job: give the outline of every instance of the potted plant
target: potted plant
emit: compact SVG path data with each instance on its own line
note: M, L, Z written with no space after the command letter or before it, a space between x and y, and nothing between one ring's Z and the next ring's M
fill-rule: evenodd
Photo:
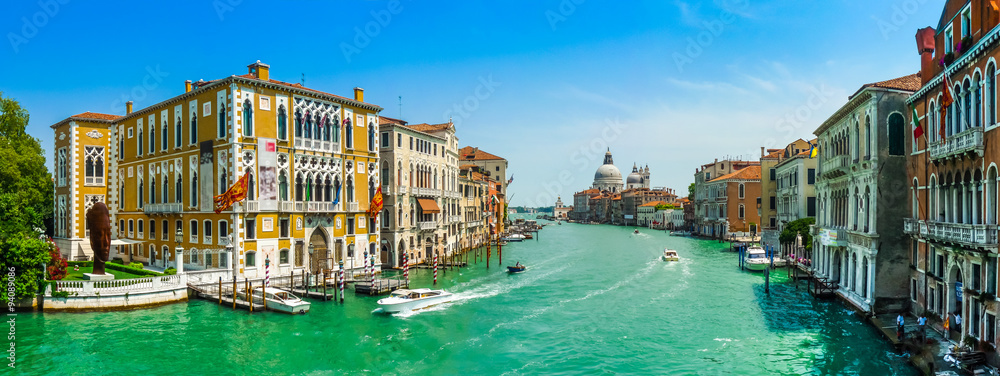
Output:
M971 349L975 348L978 343L978 340L973 337L969 335L967 335L963 338L962 345L962 346L971 350Z

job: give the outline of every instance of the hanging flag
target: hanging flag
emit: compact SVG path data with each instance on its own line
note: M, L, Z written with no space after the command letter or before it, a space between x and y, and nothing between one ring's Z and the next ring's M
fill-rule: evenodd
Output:
M944 73L945 71L943 82L943 96L940 103L941 105L941 113L939 134L942 141L945 141L946 131L946 120L948 109L954 102L949 85L950 87L950 81L947 72L947 66L945 66Z
M510 185L511 184L513 180L513 176L511 176L511 178L507 181L507 185Z
M919 116L915 108L911 104L910 106L912 114L912 120L914 127L913 134L915 140L922 136L924 132L920 124Z
M369 217L373 217L382 210L383 206L383 199L381 189L381 185L375 193L371 201L368 212Z
M344 120L343 120L342 124L345 125L345 126L350 124L350 120L349 116L345 116Z
M810 148L809 153L808 155L810 159L816 158L818 154L818 145L815 145L811 143L808 144L810 144Z
M219 213L230 208L235 203L243 200L247 197L249 174L245 174L239 179L221 195L214 196L214 209L215 213Z
M339 203L339 201L341 190L341 186L338 182L338 184L336 187L336 193L335 198L332 204L335 205Z

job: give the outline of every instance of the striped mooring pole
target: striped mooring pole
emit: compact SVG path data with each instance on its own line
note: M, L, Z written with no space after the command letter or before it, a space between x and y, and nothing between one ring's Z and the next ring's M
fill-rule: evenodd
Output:
M340 302L343 303L344 301L345 276L344 263L342 259L339 264L340 268L339 273L339 284Z
M435 286L437 282L438 270L438 255L436 252L434 255L434 278L433 283Z
M265 278L264 285L265 287L269 286L269 268L270 264L269 259L268 257L266 260L265 258Z
M409 264L408 253L404 253L404 259L403 263L404 263L403 269L404 273L404 277L407 285L408 286L409 279L408 276Z
M375 277L375 257L374 252L371 256L371 272L370 279L372 287L372 291L374 295Z
M368 254L366 250L363 255L364 267L363 271L363 275L367 275L369 273L368 266Z

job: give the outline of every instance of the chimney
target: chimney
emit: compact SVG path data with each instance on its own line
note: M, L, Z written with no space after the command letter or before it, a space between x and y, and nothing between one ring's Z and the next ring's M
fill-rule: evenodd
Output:
M127 101L126 104L126 115L131 114L133 111L133 102L131 101Z
M185 83L185 93L191 92L192 88L192 81L190 80L186 80Z
M761 157L764 157L765 155L765 147L761 147Z
M934 76L936 71L936 63L933 58L935 50L935 29L930 27L926 27L918 30L915 37L919 53L921 57L921 83L925 84L931 80Z
M354 90L354 100L360 102L364 102L364 89L363 89L359 87L355 87Z
M248 73L254 77L261 80L268 81L269 79L269 65L260 62L258 59L255 63L248 65Z

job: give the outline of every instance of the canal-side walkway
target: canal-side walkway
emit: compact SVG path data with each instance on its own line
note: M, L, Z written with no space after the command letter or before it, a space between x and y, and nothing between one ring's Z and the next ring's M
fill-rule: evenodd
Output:
M908 315L904 316L904 324L905 332L903 344L897 339L896 326L896 320L897 314L883 314L871 318L872 324L879 329L885 337L891 341L896 348L909 353L912 364L926 375L962 375L963 371L944 359L955 343L943 336L944 329L941 323L929 322L926 329L926 341L922 344L918 344L920 335L917 323L917 318Z

